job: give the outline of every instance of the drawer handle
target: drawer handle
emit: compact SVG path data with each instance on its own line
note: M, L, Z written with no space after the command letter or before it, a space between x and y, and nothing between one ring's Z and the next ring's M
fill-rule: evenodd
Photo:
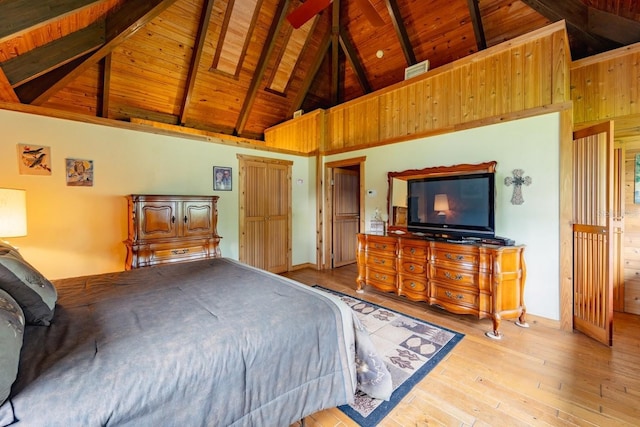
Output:
M449 279L456 280L462 280L463 278L464 277L460 274L459 273L454 276L453 277L449 271L445 271L444 274L445 277Z
M415 288L416 286L415 282L411 282L410 285L411 288Z
M462 299L465 297L461 294L458 294L454 296L449 290L445 291L446 296L453 299L453 298L458 299Z
M387 275L381 276L377 274L375 276L376 279L383 280L387 280L387 276L385 276Z
M171 218L171 222L174 223L175 223L175 216L172 216Z
M374 263L376 264L383 265L386 263L386 260L382 259L374 259Z
M409 268L410 271L414 271L415 268L413 264L411 264Z
M387 245L385 244L379 245L381 244L376 244L374 245L376 249L386 249L387 247Z
M414 249L413 246L410 250L410 252L412 255L416 253L415 247Z
M454 256L448 253L444 255L447 259L459 261L464 259L464 256L460 255L458 255Z
M176 255L189 253L189 249L173 249L175 250L171 250L172 254Z

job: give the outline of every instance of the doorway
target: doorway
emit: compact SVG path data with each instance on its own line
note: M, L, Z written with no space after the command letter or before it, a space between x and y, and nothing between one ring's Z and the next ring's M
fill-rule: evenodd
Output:
M238 154L240 174L239 193L239 260L250 265L275 273L282 273L291 270L291 169L294 162Z
M355 263L356 259L356 248L357 240L356 235L363 229L364 207L364 186L363 181L365 156L360 158L348 159L325 164L325 216L324 237L325 235L324 256L322 264L322 269L329 269Z

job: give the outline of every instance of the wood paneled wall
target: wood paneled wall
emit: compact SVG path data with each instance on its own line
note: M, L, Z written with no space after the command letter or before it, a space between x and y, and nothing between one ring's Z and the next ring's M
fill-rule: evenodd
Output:
M265 133L265 145L269 147L294 151L305 154L317 153L319 146L319 141L324 140L325 126L325 115L324 110L317 110L268 129Z
M574 120L576 124L595 122L603 120L628 116L640 115L640 42L632 45L587 58L572 63L570 75L571 87L571 99L573 100ZM616 134L624 129L617 125L625 125L616 121ZM637 127L637 117L633 126Z
M634 141L625 141L625 161L624 194L625 200L623 252L624 298L624 311L629 313L640 314L640 204L636 204L634 195L635 191L635 161L636 155L640 154L640 137Z
M326 115L327 132L304 130L299 118L269 129L264 133L267 145L288 148L313 143L320 152L327 153L395 142L455 130L471 123L480 123L485 120L570 101L569 76L570 54L564 22L559 22L443 66L417 77L318 113ZM314 125L320 126L325 123L319 118ZM306 152L312 151L312 146L305 145ZM307 138L317 136L313 142Z
M640 315L640 205L634 203L635 155L640 153L640 43L638 43L574 62L571 66L571 97L573 101L574 124L578 128L605 120L614 120L614 136L616 143L623 147L625 152L624 199L624 231L622 245L622 286L619 291L620 305L615 308Z

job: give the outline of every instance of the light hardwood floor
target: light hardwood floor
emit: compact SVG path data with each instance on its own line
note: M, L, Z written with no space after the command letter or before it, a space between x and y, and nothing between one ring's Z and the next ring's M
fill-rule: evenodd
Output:
M529 329L518 328L512 321L502 321L503 340L495 341L485 337L484 333L492 327L489 319L480 320L471 316L450 314L438 308L409 301L391 294L384 294L366 287L364 294L355 294L356 267L352 265L328 271L302 269L285 275L306 284L318 284L463 333L465 337L396 407L379 425L391 427L428 426L640 426L640 316L617 313L614 318L614 344L611 349L578 333L561 332L554 321L528 315ZM306 426L321 427L358 425L335 407L305 418Z

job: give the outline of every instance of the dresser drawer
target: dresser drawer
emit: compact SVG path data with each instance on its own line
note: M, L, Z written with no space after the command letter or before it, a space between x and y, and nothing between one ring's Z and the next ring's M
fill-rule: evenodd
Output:
M427 282L426 277L422 278L413 277L409 276L400 276L400 288L404 291L426 293L427 289Z
M418 262L404 259L399 259L399 271L402 273L423 275L426 274L426 270L427 270L425 261Z
M456 286L471 287L477 290L478 273L474 271L454 268L450 268L443 266L436 265L432 270L431 279L436 280L440 282L453 284Z
M178 262L212 257L216 256L215 247L215 243L212 251L211 242L208 240L193 240L182 242L172 242L145 244L132 246L132 268L137 268L173 262Z
M400 256L404 258L426 259L428 250L426 242L419 242L401 241L400 246Z
M366 257L366 265L369 267L373 267L378 270L387 271L391 272L393 275L396 271L396 259L385 255L387 254L368 253Z
M429 302L429 297L428 286L426 276L422 277L418 277L406 275L400 275L399 280L398 295L404 296L413 301L422 301Z
M450 288L444 285L435 282L432 286L432 293L431 298L436 300L444 304L455 305L472 309L477 309L479 305L479 299L478 294L473 292L470 290L463 290L455 288Z
M163 261L168 259L183 258L193 258L206 257L208 254L208 248L205 241L199 241L190 243L186 242L180 245L173 244L161 245L163 244L154 245L150 245L151 256L150 257L151 261Z
M374 268L366 268L366 280L367 284L371 285L384 291L390 292L391 291L396 291L396 275L394 272L384 271L378 270Z
M396 254L397 243L397 239L391 237L381 236L377 236L367 235L367 252L370 252L382 254L387 254L395 258Z
M453 247L451 249L447 248L435 248L433 252L432 259L436 264L443 263L455 263L457 267L477 268L479 264L479 259L478 252L472 246L466 249Z

